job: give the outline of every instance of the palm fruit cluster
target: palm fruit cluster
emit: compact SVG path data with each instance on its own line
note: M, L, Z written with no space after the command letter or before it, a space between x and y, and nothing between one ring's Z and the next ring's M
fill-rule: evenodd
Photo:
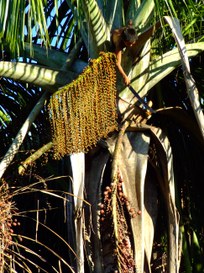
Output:
M116 191L114 191L114 186L113 182L110 186L106 186L106 187L103 193L103 201L99 207L100 217L100 221L102 244L107 246L108 242L106 241L111 241L111 245L115 245L113 252L113 261L111 267L112 272L121 273L119 272L128 273L135 272L135 266L134 257L131 239L131 233L128 228L130 219L135 217L140 214L140 212L136 212L134 208L132 207L128 198L123 191L123 180L119 172L117 178ZM116 207L116 211L114 211L112 199L114 192L116 193L117 199ZM113 214L117 215L117 219L116 223L113 223ZM113 233L117 230L117 235ZM117 225L116 229L113 225ZM108 256L105 252L104 256Z
M51 123L55 156L60 158L67 154L82 152L86 152L102 138L104 138L111 132L118 129L117 120L116 93L116 58L114 53L102 53L100 54L99 58L91 60L89 64L78 78L58 91L54 93L50 99L49 106L48 106Z

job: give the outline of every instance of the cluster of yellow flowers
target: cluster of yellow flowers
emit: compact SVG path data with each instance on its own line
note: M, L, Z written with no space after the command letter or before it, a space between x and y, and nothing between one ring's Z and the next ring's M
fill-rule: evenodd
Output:
M116 93L116 60L115 54L102 52L99 58L91 60L89 64L78 78L58 91L54 93L50 99L49 108L53 138L54 150L55 156L59 158L65 155L80 152L86 152L102 138L107 136L110 132L118 129L117 120Z

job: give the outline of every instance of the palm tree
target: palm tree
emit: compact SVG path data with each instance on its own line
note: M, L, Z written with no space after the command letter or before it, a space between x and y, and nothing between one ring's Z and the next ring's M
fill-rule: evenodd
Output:
M122 63L126 72L132 78L131 85L146 101L152 100L155 113L150 113L141 107L135 95L119 79L116 84L118 93L118 110L120 115L119 132L112 132L108 137L99 140L96 146L85 155L81 153L70 156L73 180L73 191L79 198L75 200L75 210L81 215L74 220L76 235L74 246L79 259L71 265L79 272L84 272L84 258L91 272L108 272L115 270L119 272L140 272L154 270L155 262L167 251L167 264L168 272L179 272L180 261L185 265L185 271L190 272L195 263L190 252L195 247L201 255L197 232L201 232L201 225L194 228L184 222L182 213L189 209L188 199L191 193L185 198L183 191L191 187L182 179L172 157L179 161L178 151L189 154L185 145L193 145L194 141L199 148L203 147L203 116L196 86L190 71L188 57L193 57L202 52L204 48L199 24L203 25L202 18L203 4L191 1L186 6L184 1L179 7L165 1L98 1L66 1L58 2L50 1L46 3L40 1L3 1L0 20L1 24L2 60L0 64L0 73L2 77L1 104L2 139L10 138L4 144L0 169L0 176L7 180L12 169L17 171L17 166L10 165L15 156L21 158L18 152L20 147L27 149L29 144L35 150L47 143L43 138L45 131L41 130L47 124L45 120L46 112L42 110L44 103L53 92L66 90L89 63L89 58L98 59L100 51L107 51L109 47L111 30L125 25L131 18L139 34L136 46L124 52ZM165 97L162 87L166 87L167 77L176 70L180 78L174 73L171 79L171 86L176 89L181 81L185 84L188 96L188 105L184 107L184 99L178 99L172 105L170 95ZM47 137L48 144L39 150L23 163L24 169L52 147L52 141ZM19 131L17 135L12 126L19 118L19 111L22 107L28 117L22 127L23 121L18 124ZM182 242L179 234L184 236L184 254L180 260ZM160 20L161 28L153 33L156 20ZM186 39L194 42L184 45L180 24ZM185 235L191 230L192 244ZM82 214L83 200L89 204ZM179 131L177 143L173 134ZM202 265L197 262L197 270L202 270ZM31 97L36 104L28 105ZM84 178L84 158L86 165L85 180ZM86 258L84 256L83 243L85 243ZM185 144L181 150L181 138ZM153 259L152 252L157 255L157 259ZM171 16L180 17L180 22ZM34 138L38 141L37 145L33 143ZM167 229L161 222L166 221ZM16 16L16 6L20 12ZM186 178L190 176L190 171L186 173ZM186 169L184 161L181 168ZM190 206L197 204L192 200ZM184 16L187 11L191 16ZM87 192L84 197L84 186ZM70 227L69 234L74 229ZM187 131L188 137L184 136ZM63 161L67 160L66 155Z

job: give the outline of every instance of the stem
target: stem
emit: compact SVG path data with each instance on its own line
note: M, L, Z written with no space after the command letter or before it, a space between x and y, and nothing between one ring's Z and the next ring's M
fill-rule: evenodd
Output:
M46 88L52 91L56 91L59 87L63 86L68 83L72 81L74 77L74 73L70 72L68 73L64 71L54 70L39 66L35 64L28 64L16 62L12 62L2 61L0 63L0 76L9 78L23 82L24 82L36 85L41 87Z
M35 106L29 115L21 128L17 134L11 145L6 154L0 163L0 179L1 179L4 173L11 163L14 157L18 151L33 122L36 118L37 116L40 112L43 107L44 103L45 100L48 94L48 91L44 93Z
M113 221L114 231L116 243L116 248L118 245L118 228L117 221L118 217L117 210L117 184L118 178L117 180L118 164L121 147L122 142L124 134L126 130L130 123L129 121L126 121L121 128L117 139L113 156L112 169L111 177L112 185L112 211ZM119 263L119 267L120 269L120 265Z
M192 273L192 268L191 264L190 257L188 249L188 246L186 238L184 226L182 225L180 228L181 231L183 236L183 255L185 270L186 273Z
M171 28L173 34L178 47L178 49L180 56L186 87L189 98L199 127L203 138L204 140L204 117L202 109L199 100L199 96L197 88L194 80L190 71L190 66L187 53L186 52L186 48L180 27L180 25L178 19L166 16L164 17Z
M18 169L18 172L21 176L22 175L26 172L25 171L29 165L30 165L39 158L45 153L52 148L53 144L54 143L51 142L47 143L47 144L43 146L30 156L23 162L21 164Z

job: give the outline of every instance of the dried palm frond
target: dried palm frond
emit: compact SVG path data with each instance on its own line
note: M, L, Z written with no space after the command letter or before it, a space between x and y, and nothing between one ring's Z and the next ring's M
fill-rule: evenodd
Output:
M15 210L15 206L13 202L12 201L12 196L9 191L8 184L4 182L3 182L1 186L0 187L0 272L4 272L3 269L5 268L8 258L8 250L10 246L12 243L12 237L13 231L12 226L16 225L18 223L17 222L13 220L12 215L13 214Z
M50 226L49 220L52 214L56 215L56 211L59 209L58 205L64 203L64 207L69 202L67 196L73 197L72 193L48 189L48 183L62 178L61 176L56 178L38 179L38 181L23 187L9 187L8 182L3 182L0 188L0 273L12 272L15 273L23 271L24 272L50 272L61 273L63 269L67 270L74 273L74 269L69 263L67 256L62 254L61 249L62 249L67 253L71 253L78 261L78 257L75 251L72 247L63 237L61 233ZM43 239L49 234L51 241ZM20 201L24 202L23 207L19 208ZM26 203L27 198L29 198L31 207ZM44 199L38 199L42 194Z

